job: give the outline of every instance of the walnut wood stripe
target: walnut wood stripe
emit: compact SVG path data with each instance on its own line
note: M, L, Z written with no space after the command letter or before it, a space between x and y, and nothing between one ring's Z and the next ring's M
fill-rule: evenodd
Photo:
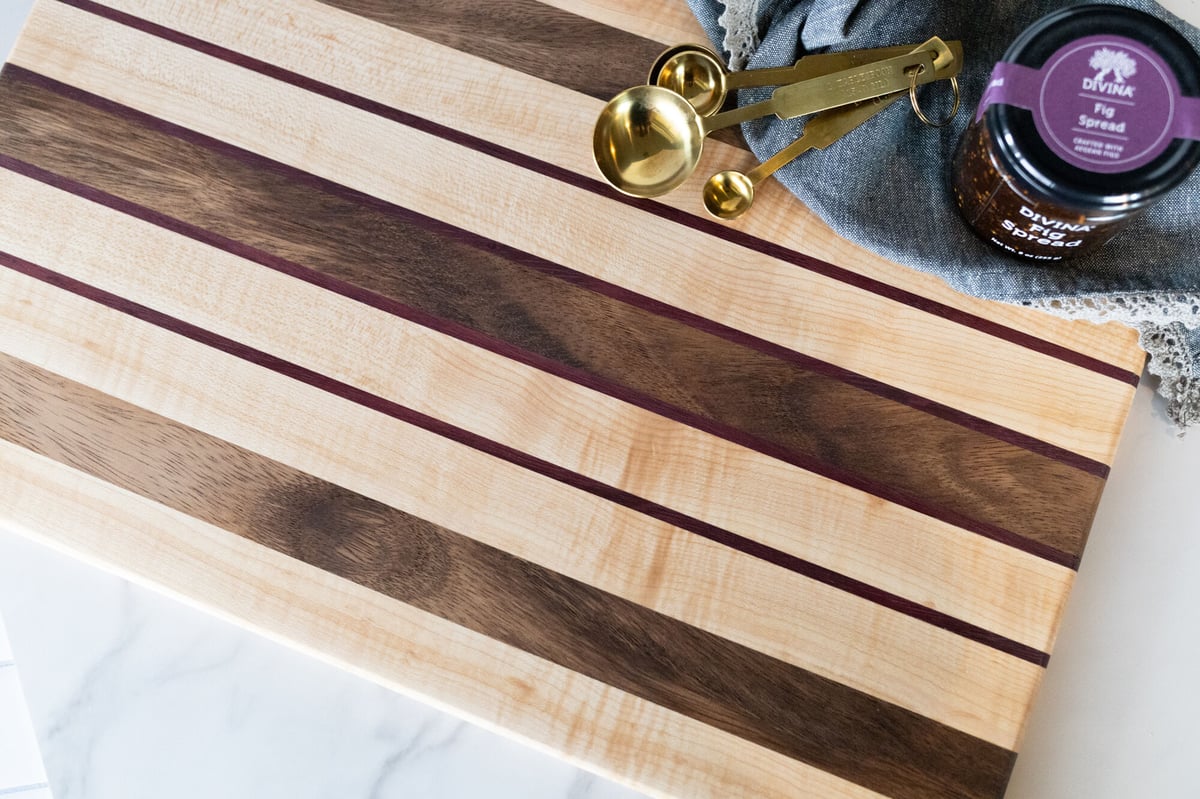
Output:
M667 307L648 311L646 302L581 275L488 240L252 156L211 142L190 143L154 130L149 119L91 97L88 106L67 98L80 92L11 66L0 81L10 103L0 110L0 151L36 162L33 166L0 156L8 168L485 347L504 341L520 348L505 354L894 501L1070 566L1076 563L1107 467L1060 450L1046 452L1061 464L1001 441L1014 435L961 414L946 422L944 411L914 397L759 341L742 347L734 330L707 331L702 319L684 319ZM333 220L316 229L304 222L310 219ZM860 432L850 438L839 433L849 426ZM1001 433L997 442L976 431ZM1083 475L1069 466L1078 466L1098 476ZM155 203L155 212L135 203Z
M12 500L2 509L6 520L52 546L188 602L202 601L208 610L334 664L493 728L502 723L506 732L591 765L644 791L698 799L805 795L825 799L882 799L880 794L565 669L235 535L0 440L0 486Z
M1031 646L808 561L710 523L549 462L311 370L269 354L1 251L0 265L222 351L392 417L466 445L571 486L619 504L728 547L856 595L1035 664L1045 666L1050 655Z
M61 4L53 4L28 27L14 55L15 61L143 110L395 202L412 202L445 220L600 277L793 348L831 357L847 366L1101 460L1108 460L1113 444L1112 407L1103 402L1112 380L907 306L744 249L715 236L705 236L556 181L531 180L529 172L421 132ZM534 225L513 225L510 213L494 199L523 187L521 209ZM869 348L860 341L864 323L884 327L896 334ZM984 361L995 365L967 385L960 380L962 370ZM287 133L262 131L257 122L266 119L286 121ZM901 342L928 342L928 357L914 357ZM546 234L576 227L589 219L580 237ZM379 161L405 165L402 171L380 172ZM199 83L183 77L203 73L209 79ZM1012 381L1010 374L1021 374L1029 383ZM620 259L600 255L620 251Z
M654 202L618 195L602 182L581 176L541 160L330 85L132 15L86 0L56 0L64 5L71 6L316 94L503 160L528 170L604 196L701 232L725 238L749 249L971 328L987 334L1136 387L1140 376L1128 370L979 316L941 303L722 225Z
M369 499L8 358L0 358L0 435L21 446L465 627L884 794L897 797L991 797L1002 788L1011 764L1012 753L601 591Z
M689 185L647 208L615 199L595 183L586 142L600 104L577 64L561 82L537 75L557 41L505 62L512 22L477 42L456 41L479 0L455 0L441 29L427 0L418 0L410 25L379 0L290 0L285 14L264 0L44 0L10 57L23 68L0 79L0 293L0 497L0 516L67 550L135 575L250 625L625 780L654 795L879 799L887 795L1000 795L1074 579L1069 552L1050 560L996 539L1040 529L1034 549L1081 537L1093 507L1077 493L1102 483L1130 397L1129 383L937 313L948 307L1133 374L1143 359L1131 332L1074 324L966 297L840 240L775 184L763 186L761 214L705 229L674 219L699 217L698 186L712 170L751 164L750 153L713 141ZM548 0L545 22L603 64L606 36L641 35L675 43L697 30L682 4L653 26L632 0ZM915 305L771 254L796 252L928 302Z
M1017 747L1029 699L1043 676L1041 668L921 621L727 547L407 423L13 271L0 268L0 338L9 354L109 395L442 526L472 534L484 543L653 609L1009 749ZM864 657L864 642L889 657Z
M406 0L402 4L381 0L324 0L328 5L405 31L409 33L604 100L630 86L645 82L650 63L665 49L664 44L531 0L507 0L503 3L474 0Z
M600 101L386 26L368 23L313 0L292 0L287 24L257 5L257 0L227 0L198 14L181 14L154 0L107 0L106 5L314 78L518 151L536 153L545 161L584 176L596 175L589 148L576 143L588 138ZM1118 332L1075 323L1026 308L981 300L954 291L937 278L888 262L834 235L776 181L761 184L761 208L731 224L735 228L1019 329L1140 373L1145 354L1136 345L1136 331ZM671 0L645 5L624 0L555 0L550 5L667 43L705 39L686 5ZM710 140L697 178L659 201L700 216L705 213L695 192L711 167L750 169L754 162L750 154ZM328 41L339 39L352 30L354 49L341 49L335 58L325 57ZM504 85L506 91L499 96L489 87Z
M665 48L664 44L533 0L508 0L500 5L491 0L407 0L402 5L386 0L320 0L330 6L529 75L606 101L622 90L646 81L648 69ZM713 138L749 150L738 127L716 131Z
M223 336L244 343L387 400L714 525L1042 649L1070 576L1068 569L706 433L308 283L8 171L0 169L0 185L12 204L2 230L17 256ZM170 264L170 280L142 263ZM29 226L22 219L52 218L56 224ZM854 536L838 534L845 523L853 526Z

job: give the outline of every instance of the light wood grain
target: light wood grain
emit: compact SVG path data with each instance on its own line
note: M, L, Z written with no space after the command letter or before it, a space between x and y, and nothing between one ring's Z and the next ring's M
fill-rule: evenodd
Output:
M1073 571L744 448L294 279L11 173L0 173L0 190L14 197L3 238L13 240L16 255L210 330L523 451L947 613L1045 651ZM34 216L55 222L40 231L22 230L23 220ZM52 232L69 223L77 234L64 239ZM294 313L303 307L306 325L297 330ZM714 474L720 475L722 491L708 492ZM841 529L856 529L855 537L837 535Z
M197 36L391 106L407 110L491 142L504 145L580 174L599 179L586 142L601 103L547 82L533 79L482 58L470 57L405 32L365 21L313 0L297 1L291 9L304 24L284 25L250 0L232 0L209 8L197 6L182 15L151 0L112 0L108 5L188 31ZM1117 325L1098 326L1053 317L1039 311L980 300L954 291L938 278L893 264L831 233L825 224L771 179L755 189L765 201L731 227L850 268L893 285L997 321L1139 372L1144 357L1134 332ZM704 40L702 31L682 2L633 3L623 0L582 3L565 0L551 4L669 44ZM690 185L657 201L706 219L697 187L713 169L749 169L755 162L751 154L718 140L705 144L706 158ZM354 43L329 59L317 44L322 37L350 37ZM401 78L412 68L438 76L436 84L418 86ZM488 86L506 86L506 92L518 98L539 98L533 102L497 103ZM444 69L448 63L462 64L463 69ZM580 132L563 137L562 131Z
M160 130L148 119L11 66L0 77L0 164L40 182L283 269L357 301L392 310L478 345L513 348L537 367L835 479L1061 563L1073 563L1080 553L1107 467L928 404L916 398L789 352L743 340L693 318L678 318L543 261L348 190L175 129Z
M120 563L119 573L402 692L539 747L552 746L555 753L593 769L599 751L614 770L600 773L618 777L654 795L667 796L655 786L670 784L692 796L784 796L801 791L833 799L867 799L881 795L542 660L226 532L0 441L0 485L9 499L6 518L37 539L108 568ZM271 584L270 594L255 588Z
M701 217L697 185L712 170L753 163L737 135L709 142L697 176L679 193L648 203L620 198L595 176L588 142L603 99L642 75L661 45L700 36L687 8L605 0L295 1L284 12L259 0L60 0L39 5L0 83L0 496L0 515L36 537L656 795L998 799L1012 766L1143 356L1132 332L1075 324L967 297L841 241L772 181L748 217L728 226Z
M593 194L533 176L526 171L71 8L52 6L53 14L39 15L14 53L13 61L143 110L451 222L773 341L808 353L1106 463L1115 447L1121 412L1102 399L1112 391L1112 379L791 266L715 238L685 234L678 226ZM403 153L417 149L428 155L400 175L381 175L377 163L403 163ZM862 341L858 331L873 328L891 331L893 337ZM493 203L497 196L522 196L521 207ZM521 91L514 76L504 82L514 97ZM923 343L923 358L912 359L912 342ZM562 140L587 141L577 124L578 136L567 133ZM623 258L595 257L616 247ZM538 183L536 193L520 190L531 181ZM544 229L559 230L559 237L542 236ZM237 93L216 87L238 85ZM1131 396L1132 386L1117 389Z
M669 46L684 42L706 43L707 39L702 28L688 9L685 3L668 0L655 0L651 2L640 2L636 0L584 0L580 3L569 0L548 0L547 4L614 27L636 31L641 35L655 39L664 44L664 50Z
M229 356L24 277L4 272L2 330L11 353L62 375L429 520L476 537L483 542L822 674L1000 745L1014 746L1042 669L807 578L735 552L586 493Z

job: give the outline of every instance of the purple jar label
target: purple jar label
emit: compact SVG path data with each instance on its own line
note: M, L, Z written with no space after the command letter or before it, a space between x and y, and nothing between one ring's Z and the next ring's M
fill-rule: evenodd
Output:
M1143 44L1125 37L1101 35L1075 40L1054 53L1040 70L1006 62L997 64L979 108L979 116L989 104L1003 103L1031 110L1038 133L1052 151L1072 166L1098 173L1124 172L1146 165L1162 153L1174 139L1200 137L1200 99L1182 96L1176 77L1160 56Z

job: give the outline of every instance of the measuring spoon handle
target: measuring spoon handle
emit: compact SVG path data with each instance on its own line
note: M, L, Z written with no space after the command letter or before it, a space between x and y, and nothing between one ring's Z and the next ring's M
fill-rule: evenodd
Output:
M938 79L934 67L934 53L928 50L920 50L902 56L886 59L780 87L771 95L776 115L782 119L788 119L866 100L907 89L914 78L917 85ZM914 77L909 74L913 69L918 71Z
M823 149L864 123L901 98L906 96L905 91L892 94L866 101L850 106L835 109L819 114L807 123L801 136L747 173L747 177L755 185L807 151L814 149Z
M806 123L801 136L747 173L747 177L754 186L810 149L823 149L863 124L904 96L904 91L897 92L853 105L827 110L818 114ZM958 74L962 65L961 43L957 41L943 44L944 49L938 49L935 79L947 79Z
M961 67L962 55L961 43L956 41L947 43L935 37L901 55L871 59L871 54L892 51L898 48L878 48L874 50L849 51L820 55L821 59L807 69L838 65L863 58L865 63L778 87L769 99L699 119L704 136L719 129L762 117L773 113L783 119L824 111L904 90L913 82L919 86L957 73ZM913 68L919 71L915 77L908 74Z
M790 66L738 71L729 73L726 78L726 89L740 89L789 84L881 60L911 53L916 45L907 45L806 55Z

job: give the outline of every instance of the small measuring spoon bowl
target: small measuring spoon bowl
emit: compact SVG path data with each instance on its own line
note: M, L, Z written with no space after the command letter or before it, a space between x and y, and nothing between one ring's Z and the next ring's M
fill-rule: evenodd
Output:
M669 49L659 56L651 70L647 83L667 88L681 95L704 117L718 111L724 101L728 91L726 80L727 71L716 54L706 48L696 45L681 45Z

